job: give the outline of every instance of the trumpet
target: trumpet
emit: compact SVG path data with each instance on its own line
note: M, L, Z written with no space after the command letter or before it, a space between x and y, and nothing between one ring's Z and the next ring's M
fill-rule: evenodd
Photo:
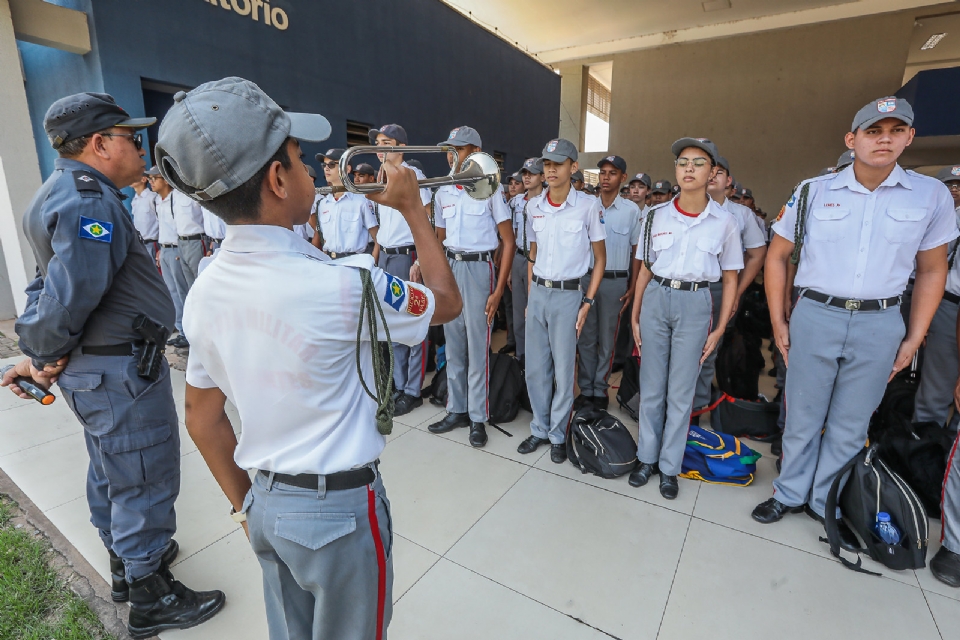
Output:
M453 153L454 161L449 174L445 176L418 180L418 185L422 188L428 188L452 185L462 186L469 196L476 200L486 200L498 191L501 178L498 164L491 155L481 152L472 153L460 164L456 147L448 145L439 146L404 146L398 147L376 146L358 146L348 149L339 160L338 170L343 186L316 187L316 193L322 195L347 192L363 195L382 192L386 187L386 183L355 184L348 172L352 157L359 154L420 153Z

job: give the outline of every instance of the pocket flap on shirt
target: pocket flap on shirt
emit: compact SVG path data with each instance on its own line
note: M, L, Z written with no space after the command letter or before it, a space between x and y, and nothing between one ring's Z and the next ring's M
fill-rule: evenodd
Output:
M341 213L342 217L346 220L355 221L359 219L360 215L359 210L345 209Z
M917 209L898 208L896 209L892 208L887 210L888 215L892 218L899 221L919 221L925 216L926 210L921 208Z
M668 233L654 236L651 240L651 246L653 250L659 252L670 247L674 242L673 234Z
M89 391L98 388L102 382L102 372L75 372L67 370L62 372L58 380L58 385L64 389L71 391Z
M104 452L110 454L117 454L142 449L162 443L169 439L172 434L171 427L167 422L158 424L133 431L128 431L100 436L100 449Z
M355 514L351 513L282 513L277 516L275 531L277 536L296 543L314 551L342 537L354 532L356 528Z
M574 233L580 231L583 227L583 222L580 220L572 220L563 222L562 227L565 232Z
M812 213L815 218L822 220L839 220L850 214L850 208L834 207L823 207L821 208L813 209Z
M697 247L698 249L707 253L717 255L720 251L721 247L721 243L718 239L712 238L699 238L697 241Z

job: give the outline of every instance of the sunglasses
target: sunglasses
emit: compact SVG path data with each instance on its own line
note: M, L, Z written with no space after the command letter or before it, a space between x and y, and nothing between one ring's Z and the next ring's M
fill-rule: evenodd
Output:
M332 169L336 168L339 164L338 162L323 162L322 165L325 169Z
M684 168L688 166L688 165L692 163L694 167L699 168L706 166L709 161L705 158L700 157L692 159L684 158L678 158L675 162L676 167Z
M142 150L142 134L138 133L132 134L104 133L101 133L102 136L107 137L121 137L130 138L132 141L137 151Z

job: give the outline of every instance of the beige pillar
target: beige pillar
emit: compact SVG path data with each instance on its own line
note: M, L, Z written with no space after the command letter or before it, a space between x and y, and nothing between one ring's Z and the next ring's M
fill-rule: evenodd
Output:
M561 102L559 136L569 140L575 144L578 149L582 149L585 121L586 82L588 75L588 69L579 62L558 65L561 77Z

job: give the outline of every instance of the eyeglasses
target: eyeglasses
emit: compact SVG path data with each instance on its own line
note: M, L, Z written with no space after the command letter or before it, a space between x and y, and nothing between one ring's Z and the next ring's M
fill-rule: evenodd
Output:
M949 190L952 191L960 191L960 183L954 182L947 184Z
M679 158L674 162L677 167L683 168L687 167L691 162L695 168L701 168L706 166L709 161L705 158L699 157L693 159L683 158Z
M103 133L101 133L102 136L109 137L124 137L129 138L132 140L135 147L138 151L142 149L142 134L139 133L131 134Z
M323 162L322 165L325 169L329 169L332 170L337 167L339 163L337 162Z

